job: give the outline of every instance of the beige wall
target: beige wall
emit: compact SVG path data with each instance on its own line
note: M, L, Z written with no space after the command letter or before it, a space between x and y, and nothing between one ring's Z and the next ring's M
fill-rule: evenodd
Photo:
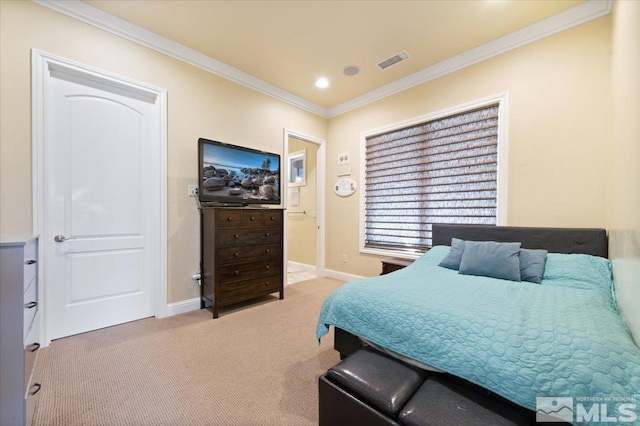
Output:
M169 303L197 297L200 291L190 276L199 269L199 220L195 199L187 197L187 184L197 184L197 138L203 137L275 152L283 153L282 128L293 128L319 138L326 138L327 120L254 91L41 6L28 1L0 1L0 90L2 94L0 108L0 232L31 232L31 158L30 49L34 48L166 89L168 93L168 299Z
M608 114L609 92L610 18L604 17L448 75L336 117L330 120L327 159L335 158L340 151L350 150L353 158L352 176L359 177L360 150L359 139L361 132L458 105L505 91L510 92L509 126L509 156L508 225L539 226L606 227L606 207L609 124ZM369 277L380 272L380 257L359 254L359 208L358 197L340 198L331 193L327 197L327 268ZM337 166L329 160L327 168L327 188L337 179ZM341 261L341 254L347 254L349 260L346 264Z
M640 268L640 201L635 183L640 182L638 114L638 47L638 2L616 2L613 14L483 62L329 120L324 119L30 2L0 1L0 227L0 233L31 231L30 48L35 48L167 89L168 93L168 221L169 303L196 297L199 291L190 277L198 268L199 248L198 216L194 199L186 197L186 186L197 182L196 139L201 136L275 152L282 151L282 129L288 127L327 140L327 159L336 158L339 151L352 151L352 177L359 181L359 133L505 91L510 93L508 225L609 227L611 231L611 250L618 294L625 300L638 300ZM380 258L358 254L359 210L358 195L342 198L329 191L326 198L327 241L327 268L359 275L374 275L380 272ZM638 310L620 303L628 323L635 314L636 334L640 333ZM337 164L328 160L326 184L330 189L337 178ZM347 254L349 261L343 264L341 254ZM609 193L610 209L603 201Z
M316 219L314 213L316 212L317 182L317 151L318 145L293 138L289 138L289 153L302 150L306 150L306 185L297 187L300 193L300 206L287 206L289 212L299 212L304 211L305 215L295 214L288 214L288 260L312 266L316 266Z
M633 333L636 343L640 345L640 118L640 24L640 1L621 1L614 3L612 15L611 108L611 170L609 182L609 209L610 255L613 265L614 278L619 307L623 317Z

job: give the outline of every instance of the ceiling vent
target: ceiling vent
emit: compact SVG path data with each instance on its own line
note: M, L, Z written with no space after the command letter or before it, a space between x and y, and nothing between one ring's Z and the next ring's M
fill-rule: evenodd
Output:
M376 64L382 71L390 67L410 58L410 56L406 50L404 50Z

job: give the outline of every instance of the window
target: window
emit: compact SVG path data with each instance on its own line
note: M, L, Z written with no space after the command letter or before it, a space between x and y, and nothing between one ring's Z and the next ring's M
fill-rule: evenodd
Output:
M413 257L427 250L431 245L431 229L433 223L495 225L503 221L505 210L499 208L499 199L503 206L506 186L498 183L506 183L506 143L504 121L506 94L497 97L371 132L362 135L364 167L362 199L361 250L367 253ZM505 158L503 166L500 157Z
M305 162L306 164L306 150L300 150L289 154L288 159L289 165L288 170L288 187L297 186L302 186L306 185Z

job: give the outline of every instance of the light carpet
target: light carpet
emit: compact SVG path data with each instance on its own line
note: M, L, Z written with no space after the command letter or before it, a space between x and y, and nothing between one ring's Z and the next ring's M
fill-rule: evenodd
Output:
M272 295L244 305L222 310L220 318L213 320L210 311L206 309L162 319L150 318L57 340L41 352L41 381L43 385L34 416L34 425L297 425L318 425L317 378L326 370L339 362L339 354L332 349L333 335L325 336L319 346L315 336L315 327L321 305L326 296L344 283L332 279L322 278L286 286L284 301Z

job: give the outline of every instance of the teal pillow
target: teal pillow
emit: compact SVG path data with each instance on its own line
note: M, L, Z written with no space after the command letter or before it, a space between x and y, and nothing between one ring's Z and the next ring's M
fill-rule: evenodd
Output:
M539 249L520 249L519 259L520 263L520 272L521 280L524 281L540 284L541 283L545 268L546 259L548 252L547 250Z
M456 238L452 238L451 244L451 248L449 252L442 260L439 265L440 266L450 269L459 270L460 264L465 246L465 241Z
M512 243L484 242L466 241L464 245L464 250L460 264L459 273L469 275L483 276L521 282L519 256L521 243L517 242Z

